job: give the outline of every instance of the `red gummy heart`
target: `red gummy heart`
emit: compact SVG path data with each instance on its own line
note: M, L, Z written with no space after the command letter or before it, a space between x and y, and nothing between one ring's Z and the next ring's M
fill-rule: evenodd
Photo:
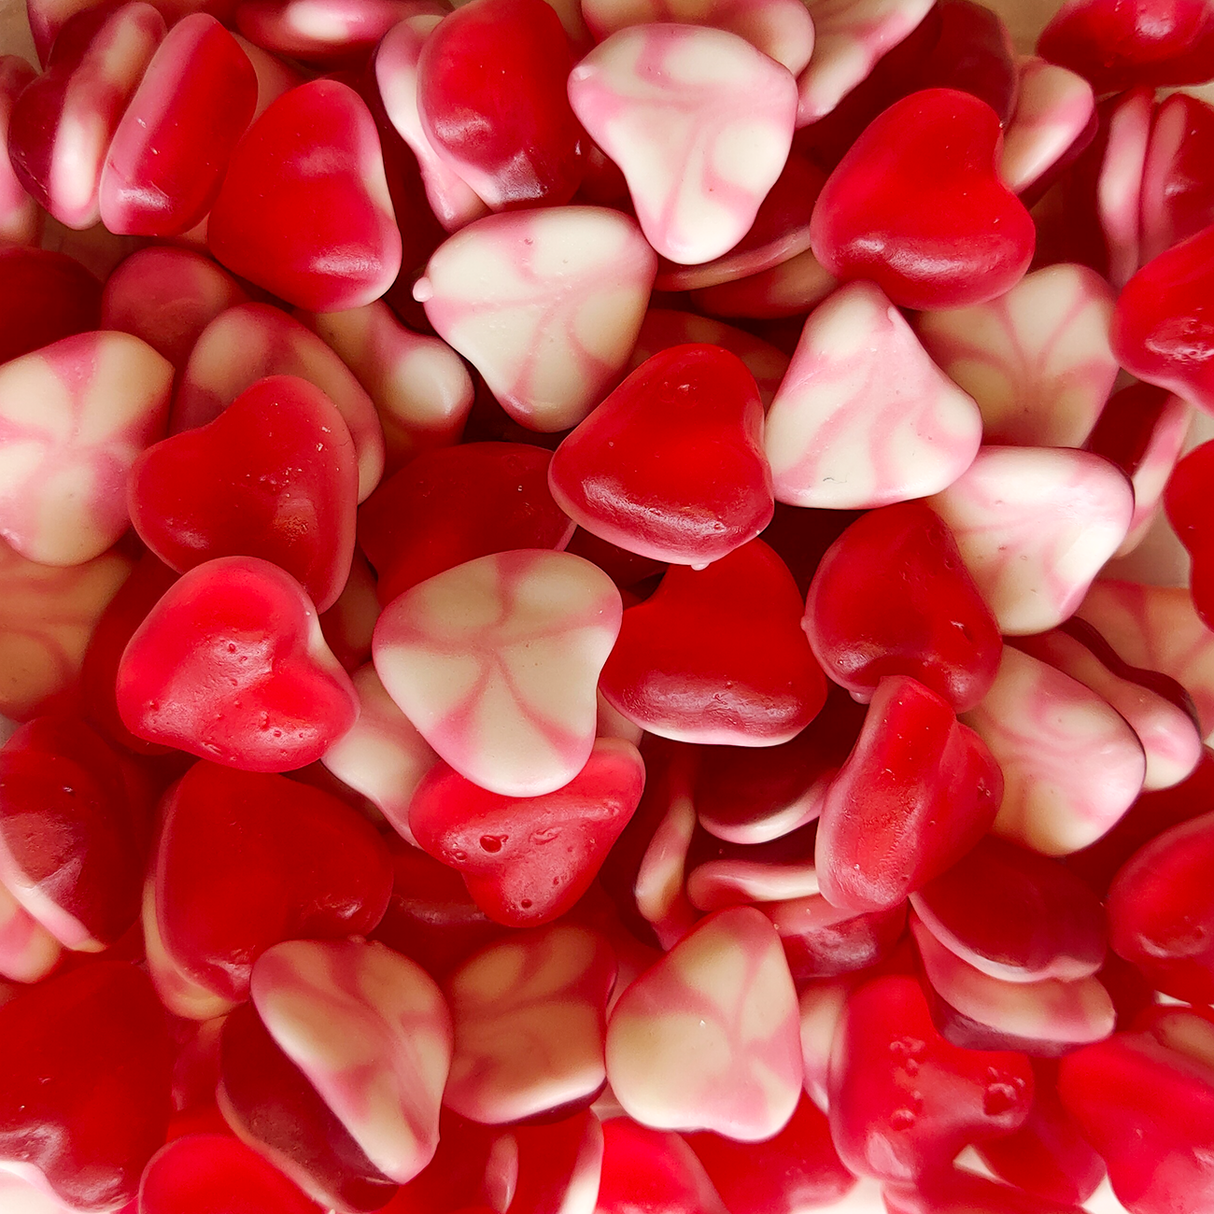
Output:
M829 1076L829 1114L833 1139L843 1163L855 1173L902 1185L949 1164L965 1145L1013 1132L1026 1120L1031 1106L1034 1078L1028 1058L1018 1052L969 1050L948 1043L933 1025L928 1004L919 983L913 977L893 976L873 980L851 994L835 1036Z
M812 720L825 703L826 683L799 625L803 602L790 573L778 556L760 540L753 540L700 571L673 565L651 598L625 611L618 640L601 674L600 691L617 710L647 731L680 741L747 746L772 746L791 739Z
M186 573L169 589L133 635L119 665L116 694L120 716L131 732L146 740L162 742L201 757L248 771L274 772L297 769L315 761L354 725L358 712L358 697L348 676L325 645L315 611L296 581L263 559L231 557L210 561Z
M326 395L304 379L283 375L264 379L250 387L210 424L165 439L143 452L132 469L129 485L130 518L143 541L166 563L181 573L211 558L236 555L256 556L278 565L298 580L321 613L334 604L347 580L353 552L358 485L357 457L347 425Z
M162 823L154 870L155 913L162 940L176 964L208 989L233 1002L247 998L250 972L257 956L276 943L299 938L339 939L372 931L382 918L392 887L391 864L383 841L362 815L326 793L280 776L238 772L205 762L193 765L162 804Z
M817 659L833 680L859 698L870 700L882 677L907 674L947 699L958 713L976 706L994 682L1002 647L998 624L964 564L953 535L945 523L923 502L907 502L871 511L850 526L825 555L813 579L807 599L804 626Z
M78 262L64 254L34 248L12 247L0 250L0 364L75 334L100 328L101 287L94 276Z
M101 959L29 989L0 1008L0 1162L37 1170L56 1197L70 1208L82 1210L111 1210L134 1199L144 1165L163 1143L170 1115L170 1051L165 1016L146 977L129 964Z
M1000 180L998 168L1002 139L999 117L987 103L962 91L939 88L917 92L890 106L868 126L830 176L819 197L811 224L812 251L837 279L873 279L895 305L920 310L941 310L985 302L1009 291L1027 271L1035 247L1035 224L1024 207Z
M401 270L402 246L389 197L379 139L372 116L358 94L344 84L322 78L289 90L271 104L236 145L208 222L208 243L218 262L292 304L313 312L337 311L367 305L384 294Z
M570 783L553 793L531 798L512 798L483 790L441 762L425 777L410 805L409 824L421 848L462 873L475 903L494 921L513 927L537 926L563 915L587 891L609 850L637 807L644 784L644 766L635 746L619 739L599 738L586 765Z
M616 546L654 559L703 568L758 535L771 520L774 507L771 477L762 444L763 408L754 378L738 357L715 345L688 344L661 351L639 367L564 440L553 456L548 478L556 501L581 527Z

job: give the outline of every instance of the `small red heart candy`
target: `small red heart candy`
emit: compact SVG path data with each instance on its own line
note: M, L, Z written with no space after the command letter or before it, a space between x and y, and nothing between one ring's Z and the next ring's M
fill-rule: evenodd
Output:
M915 93L890 106L868 126L833 172L820 194L811 222L811 243L815 256L837 279L872 279L897 306L921 310L942 310L986 302L1012 289L1028 269L1035 246L1035 226L1026 209L1001 180L998 169L1002 138L999 116L986 102L959 90L938 88Z
M651 598L625 611L619 637L601 675L600 690L612 706L645 730L677 741L746 746L771 746L790 740L814 718L826 700L826 684L799 623L803 603L791 574L777 555L761 541L753 540L701 570L672 566Z
M355 724L359 704L353 684L324 642L316 612L296 580L267 561L249 557L228 557L210 561L186 573L168 590L134 634L119 663L116 699L124 725L140 738L170 745L203 758L248 771L273 772L297 769L315 761Z
M248 388L210 424L169 437L146 450L134 464L129 483L130 512L136 531L153 552L180 573L214 557L240 555L261 557L296 577L321 613L333 605L345 585L353 555L358 483L357 459L349 428L323 391L297 376L269 376Z
M756 537L771 520L774 508L771 475L762 447L763 408L754 377L737 356L715 345L688 344L661 351L638 368L563 441L552 457L548 479L557 503L585 530L622 548L654 559L702 568Z
M421 848L462 873L476 904L495 921L511 927L535 927L563 915L585 893L614 842L636 809L644 786L644 765L634 745L618 739L599 738L586 765L570 783L553 793L531 798L514 798L485 791L440 762L421 783L410 806L409 824Z

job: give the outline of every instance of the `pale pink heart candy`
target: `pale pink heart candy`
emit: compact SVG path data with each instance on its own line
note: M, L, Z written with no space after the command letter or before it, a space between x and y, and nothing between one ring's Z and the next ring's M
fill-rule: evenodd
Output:
M0 977L19 983L34 983L47 976L57 965L62 955L62 947L53 935L25 910L7 888L0 886Z
M820 892L811 852L809 859L799 862L754 861L742 859L723 859L708 861L697 866L688 877L686 888L687 896L692 905L703 912L758 902L767 903L783 902L810 897Z
M417 846L408 822L408 811L413 795L422 779L439 758L385 690L373 666L368 663L350 676L359 699L360 713L355 726L322 756L324 766L347 785L369 799L383 814L388 823L407 841Z
M1119 369L1108 342L1115 294L1101 277L1083 265L1059 264L1029 274L1008 293L982 305L920 315L917 328L921 342L940 368L975 400L982 414L984 441L990 444L1074 447L1084 444L1112 390Z
M372 399L384 431L386 475L394 471L423 451L455 444L461 436L474 400L474 386L465 364L447 344L437 338L415 332L401 323L386 303L378 300L364 307L340 312L320 314L298 313L299 318L325 341L353 372Z
M1097 180L1097 211L1109 251L1109 280L1117 290L1125 285L1142 264L1140 244L1140 220L1143 180L1154 109L1154 90L1142 88L1124 94L1115 104L1108 118L1107 145Z
M1131 665L1168 674L1187 689L1194 702L1206 740L1214 736L1214 634L1197 616L1187 587L1166 587L1111 580L1095 582L1075 614L1095 627L1124 661Z
M636 341L656 273L657 260L634 221L618 212L596 207L560 207L492 215L464 227L436 250L413 291L439 335L475 366L502 407L521 424L540 431L559 431L579 424L616 382Z
M912 32L932 8L935 0L806 0L817 33L814 53L810 63L798 80L797 127L807 126L830 113L847 94L868 76L877 61Z
M1057 856L1080 850L1107 833L1125 813L1143 789L1147 762L1142 745L1126 720L1095 691L1053 667L1011 646L1005 646L996 679L984 700L960 719L979 734L1002 769L1004 781L1003 797L993 829L998 834L1046 855Z
M819 1108L826 1109L829 1103L827 1089L830 1061L835 1035L846 1007L848 996L853 984L851 976L810 982L802 991L799 1000L800 1043L804 1070L804 1089Z
M1202 756L1202 740L1199 727L1192 713L1161 694L1110 669L1091 648L1065 630L1054 630L1017 642L1017 647L1084 684L1108 702L1126 721L1135 732L1145 752L1144 791L1152 791L1175 786L1188 777L1196 767Z
M1078 74L1034 56L1025 56L1019 60L1017 98L1013 115L1005 131L1000 163L1000 176L1013 192L1020 193L1036 183L1067 154L1092 121L1095 105L1091 85Z
M32 245L37 243L41 222L41 212L35 201L26 191L12 169L8 154L8 130L12 106L17 96L35 75L33 69L18 55L0 54L0 245Z
M19 721L55 708L56 702L68 696L79 676L84 654L97 621L131 571L132 560L114 549L80 565L56 568L25 559L6 543L0 542L0 715Z
M250 997L274 1041L301 1070L371 1162L388 1178L406 1184L431 1161L438 1143L440 1105L451 1062L453 1045L451 1016L440 988L419 965L378 942L354 941L293 941L275 945L260 956L252 969Z
M912 912L911 927L928 982L949 1005L964 1016L999 1033L1055 1046L1049 1053L1060 1052L1056 1046L1075 1046L1104 1039L1113 1032L1117 1015L1108 991L1095 975L1073 980L1047 979L1026 983L1015 983L993 977L968 964L939 942Z
M1123 556L1132 551L1142 542L1159 514L1159 508L1167 482L1184 449L1194 415L1194 406L1178 396L1169 394L1142 452L1137 466L1131 474L1135 505L1129 533L1115 555Z
M385 113L397 132L415 155L432 211L444 228L451 233L487 214L489 209L472 188L435 149L422 127L417 100L417 67L422 48L442 16L422 12L399 22L382 39L374 54L374 75Z
M347 423L356 449L359 473L359 502L363 501L377 485L383 473L385 456L384 434L374 403L350 370L324 341L299 321L269 304L251 303L231 307L214 319L200 334L177 386L170 421L171 434L208 424L249 386L266 376L286 374L306 379L326 394Z
M770 921L753 907L735 907L712 914L626 990L611 1013L606 1042L607 1072L616 1097L632 1119L656 1129L707 1129L740 1141L761 1141L777 1133L790 1119L801 1093L803 1076L797 996L779 938Z
M1074 613L1096 575L1125 539L1133 513L1133 492L1127 479L1112 463L1089 453L1070 449L985 446L963 476L927 502L952 529L966 565L1006 635L1030 635L1059 625Z
M601 1089L605 1078L603 1052L607 1001L616 977L616 962L609 944L597 933L582 927L559 924L513 934L486 948L461 965L445 983L454 1024L455 1048L443 1104L466 1118L486 1124L505 1124L590 1099Z
M128 529L127 477L134 460L148 446L164 435L174 368L144 341L120 332L77 334L2 365L0 374L0 532L23 556L47 565L79 565L105 552Z
M598 42L623 28L654 23L674 23L711 26L737 34L797 76L810 62L814 44L814 25L803 0L628 0L583 0L582 12L591 33Z
M653 24L626 28L610 36L573 68L567 85L572 108L590 135L624 173L643 233L658 253L676 263L698 265L725 254L746 235L766 194L780 175L790 150L796 109L796 83L789 71L734 33L704 26Z
M838 287L838 282L817 259L812 250L806 250L779 264L741 279L698 289L690 293L693 304L713 316L759 319L775 319L802 314L815 307Z
M597 679L619 632L622 615L621 595L607 575L590 562L564 552L525 550L490 555L463 564L419 584L395 599L382 613L373 640L373 662L385 689L433 749L460 774L487 789L506 796L538 796L557 790L575 777L588 760L595 736Z
M777 500L796 506L839 509L871 508L930 495L950 486L972 463L982 439L982 421L974 401L945 377L930 359L901 314L874 283L856 282L840 288L808 317L790 367L768 413L764 442Z

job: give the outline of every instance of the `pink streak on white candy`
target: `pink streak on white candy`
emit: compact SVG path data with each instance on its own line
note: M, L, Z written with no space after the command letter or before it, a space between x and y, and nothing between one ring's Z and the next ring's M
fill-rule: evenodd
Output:
M985 443L1077 447L1087 439L1114 385L1119 369L1108 342L1115 294L1098 274L1082 265L1054 265L1028 275L1008 293L988 303L955 310L922 314L917 326L921 342L945 374L973 397L982 413Z
M55 967L62 955L60 943L34 918L28 913L8 889L0 884L0 976L13 982L34 983L47 976Z
M830 1060L836 1031L844 1013L852 982L848 977L814 982L807 985L799 997L799 1032L804 1074L804 1089L819 1108L825 1110L829 1103L827 1089Z
M374 803L397 833L416 847L408 822L409 807L418 784L439 758L385 690L373 666L369 664L354 672L351 678L359 699L360 715L354 727L325 753L321 761L329 771Z
M1027 635L1052 628L1073 615L1093 579L1125 538L1133 512L1133 493L1125 476L1108 461L1088 453L1065 448L984 447L963 476L927 503L951 526L966 565L1006 635Z
M198 339L178 383L169 426L171 434L207 424L248 387L268 375L296 375L311 382L329 397L348 425L358 456L360 502L370 495L382 476L385 456L384 435L374 403L352 373L323 341L298 321L268 304L250 303L228 309L207 326Z
M1145 87L1123 95L1115 104L1109 118L1107 146L1097 182L1097 210L1109 251L1109 280L1115 288L1122 288L1142 264L1140 245L1140 219L1142 187L1153 113L1153 91Z
M656 258L632 220L614 211L589 207L563 207L494 215L468 225L438 248L413 291L439 335L474 365L505 410L521 424L540 431L557 431L576 425L594 408L619 377L634 346L656 273Z
M1141 793L1147 767L1143 747L1127 722L1101 696L1068 675L1012 647L1005 646L994 685L980 705L962 718L986 743L1004 774L1004 796L993 828L996 833L1046 855L1064 855L1084 848L1111 829Z
M320 64L342 64L366 54L396 25L421 10L431 10L437 7L426 0L243 0L236 9L236 24L243 34L265 49L280 55Z
M632 1118L655 1129L709 1129L740 1141L760 1141L774 1135L788 1122L799 1098L803 1079L797 998L779 938L770 922L753 907L736 907L711 915L623 993L611 1014L606 1043L607 1070L615 1096Z
M31 245L36 243L41 224L40 213L35 201L26 191L12 169L8 154L8 132L11 110L17 96L35 76L34 70L18 55L0 55L0 245Z
M819 893L818 881L811 854L805 861L784 863L755 861L738 858L711 860L699 865L692 871L687 881L687 896L694 907L705 912L752 903L778 903L811 897Z
M1194 407L1178 396L1169 395L1143 451L1138 465L1130 475L1135 498L1135 507L1129 533L1115 555L1122 556L1134 550L1144 539L1158 515L1160 502L1168 480L1184 449L1194 415Z
M101 555L128 527L126 481L135 457L164 434L173 374L171 365L144 342L125 334L99 331L70 337L0 366L0 532L22 555L47 565L77 565Z
M817 32L813 58L798 80L797 127L807 126L830 113L847 94L868 76L877 61L912 32L932 8L934 0L806 0Z
M354 373L373 401L383 427L386 450L385 474L391 473L423 451L458 443L474 401L474 386L464 363L452 349L438 338L414 332L401 323L386 303L376 301L364 307L341 312L317 314L299 313L299 318L331 347Z
M972 399L947 379L932 362L901 315L875 284L861 282L843 286L813 312L807 321L791 365L768 414L764 446L771 466L776 499L794 506L841 509L871 508L934 494L952 484L972 464L982 438L981 417Z
M645 796L650 800L661 797L660 817L640 861L634 882L633 893L639 913L649 923L663 948L670 949L692 929L700 916L688 899L685 889L686 865L689 848L697 826L694 798L696 758L693 747L680 746L656 779L651 780Z
M441 17L428 14L420 14L401 21L385 35L374 56L374 73L381 100L389 120L416 157L431 208L445 229L451 233L487 214L489 209L472 188L436 150L423 129L417 102L418 62L424 44Z
M1034 56L1025 56L1019 62L1017 99L1014 112L1005 132L1000 165L1001 176L1010 189L1019 193L1038 182L1072 147L1091 122L1094 111L1094 93L1088 82L1074 72Z
M814 24L802 0L703 0L585 0L581 8L587 24L596 41L601 41L621 29L644 24L669 23L712 26L738 35L797 76L809 63L814 44Z
M624 173L643 233L657 252L678 264L699 264L723 255L748 233L761 202L782 171L790 149L796 108L796 84L790 73L736 34L701 26L656 24L623 29L603 42L571 71L568 88L571 106L591 136Z
M436 752L460 774L483 787L506 796L538 796L557 790L575 777L588 760L595 736L597 679L619 632L622 615L621 595L605 573L587 561L567 553L527 550L490 555L458 566L413 587L386 607L376 628L372 656L385 689Z
M581 927L560 924L515 934L482 950L453 973L445 984L455 1027L455 1051L443 1104L461 1115L486 1124L501 1124L530 1117L595 1095L606 1079L603 1057L606 1003L616 977L616 962L608 943L597 933Z
M811 250L807 250L778 265L741 279L695 290L690 297L695 305L713 316L759 319L781 318L801 314L815 307L838 287L838 282L822 265Z
M273 946L258 958L251 975L252 1001L274 1041L299 1067L370 1160L384 1174L402 1184L412 1179L432 1158L438 1143L440 1104L451 1061L453 1042L451 1017L439 987L420 966L378 942L346 941L293 941Z

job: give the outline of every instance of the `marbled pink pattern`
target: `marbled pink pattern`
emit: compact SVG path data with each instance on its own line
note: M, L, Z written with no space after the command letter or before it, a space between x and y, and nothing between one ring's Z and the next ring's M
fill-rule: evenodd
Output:
M1194 415L1194 407L1179 396L1169 395L1143 450L1138 465L1130 475L1135 497L1135 505L1129 533L1115 555L1122 556L1134 550L1143 540L1158 515L1163 493L1169 478L1184 449Z
M1065 855L1087 846L1112 828L1142 791L1147 766L1142 745L1126 720L1099 694L1052 666L1010 646L1005 646L996 680L981 704L960 718L981 736L1004 773L1004 794L993 829L998 834L1049 856Z
M1133 512L1133 493L1125 476L1112 463L1089 453L1069 449L985 446L962 478L927 502L954 531L962 557L1006 635L1027 635L1053 628L1074 614L1093 579L1125 539Z
M369 799L383 814L388 823L407 841L417 846L408 822L408 810L418 784L438 759L437 755L388 694L372 665L368 664L355 671L351 677L359 700L360 714L355 726L328 750L322 758L324 766L347 785Z
M1113 106L1108 119L1108 140L1097 183L1097 211L1109 252L1109 280L1117 290L1126 284L1142 263L1140 245L1140 220L1142 185L1154 107L1152 90L1144 87L1122 95Z
M918 917L912 914L911 927L928 982L949 1005L965 1016L1001 1034L1056 1045L1074 1046L1104 1039L1114 1031L1116 1013L1108 991L1095 975L1073 980L1047 979L1025 983L1011 982L990 976L967 963L939 943Z
M383 427L386 452L385 474L390 474L421 452L458 443L474 401L474 387L465 364L449 346L438 338L417 333L403 325L385 302L376 301L364 307L340 312L316 314L302 313L298 317L330 346L353 372L372 399Z
M1066 631L1053 630L1018 642L1018 648L1047 663L1085 685L1102 697L1126 720L1137 736L1145 752L1146 765L1143 788L1148 791L1171 787L1186 779L1197 766L1202 754L1202 740L1199 728L1191 713L1151 689L1112 670L1102 662L1095 652Z
M804 1089L819 1107L825 1109L828 1105L827 1085L830 1062L835 1035L846 1008L847 998L853 984L849 977L812 981L802 990L799 1000L800 1045L804 1070Z
M1187 587L1165 587L1112 580L1095 582L1075 614L1095 627L1124 661L1133 666L1162 672L1179 681L1192 696L1206 740L1214 736L1214 635L1197 616Z
M798 315L815 307L838 287L838 282L822 265L811 250L805 250L785 262L747 277L692 291L694 305L713 316L757 319L772 319Z
M350 370L321 339L292 317L269 304L249 303L227 309L201 332L177 385L169 427L171 434L205 425L254 382L271 375L297 375L321 389L335 405L350 431L358 457L360 503L374 490L383 473L385 456L384 435L374 403Z
M1090 84L1076 73L1035 56L1024 56L1018 64L1018 88L1015 110L1005 132L1000 164L1000 175L1011 190L1020 193L1036 183L1067 154L1091 122L1094 112L1094 96Z
M624 992L611 1013L606 1042L607 1073L617 1099L632 1119L655 1129L708 1129L740 1141L761 1141L778 1132L789 1120L799 1099L803 1078L797 998L779 937L768 919L752 907L735 907L709 916Z
M920 23L933 6L934 0L806 0L816 29L816 43L811 61L798 80L797 127L806 126L830 113L844 96L869 75L877 60L906 38Z
M162 437L167 423L173 370L170 363L140 339L112 331L72 336L0 366L0 533L23 556L47 565L79 565L104 553L128 528L127 481L132 462L148 446Z
M63 954L60 944L51 933L29 914L7 888L0 886L0 977L16 982L33 983L47 976L56 966Z
M591 562L564 552L528 550L490 555L462 564L413 587L386 607L375 630L372 660L386 690L430 745L455 771L485 788L506 796L538 796L557 790L575 777L588 760L595 736L597 679L619 632L623 604L614 583Z
M594 1096L606 1078L603 1054L607 1000L616 978L616 962L610 946L598 933L582 927L558 924L512 935L488 947L460 966L445 983L455 1029L455 1050L444 1098L445 1106L472 1120L495 1125L531 1117Z
M439 335L475 366L502 407L521 424L540 431L559 431L580 423L616 382L636 341L657 269L657 260L634 221L617 212L597 207L561 207L491 215L466 227L439 246L413 291Z
M453 232L488 213L489 209L473 189L436 150L423 129L417 102L418 60L427 38L441 19L437 14L421 13L401 21L385 35L375 53L374 74L384 111L395 129L417 158L428 200L435 216L448 232Z
M706 861L693 869L687 880L687 896L693 907L705 912L757 902L766 903L783 902L810 897L819 893L818 881L811 854L803 860L784 863L733 858Z
M40 212L35 201L26 191L12 169L8 154L9 121L13 105L18 95L37 73L18 55L0 55L0 247L7 245L31 245L36 243L41 225Z
M738 35L705 26L654 24L627 28L611 35L575 67L569 77L569 99L583 127L624 173L643 233L660 255L680 264L699 265L727 253L749 231L761 203L782 171L790 149L796 109L796 84L791 74Z
M899 311L874 284L859 281L840 288L808 317L789 370L768 413L764 442L777 500L796 506L841 509L871 508L931 495L951 485L972 464L982 438L981 418L973 400L946 378L932 362Z
M924 346L943 372L974 398L982 414L984 441L989 444L1078 447L1087 439L1113 387L1119 368L1111 350L1109 337L1115 294L1104 280L1093 271L1081 265L1058 264L1030 273L1006 294L982 305L921 315L916 329Z
M252 970L251 998L264 1024L280 1048L297 1064L369 1159L385 1175L402 1184L412 1179L432 1158L438 1143L440 1105L451 1062L454 1037L450 1013L438 985L418 964L378 942L352 941L291 941L271 947L259 957Z
M814 25L803 0L583 0L582 13L595 40L601 41L621 29L644 24L669 23L710 26L737 34L797 76L808 66L814 44Z
M666 777L668 784L666 801L662 814L642 856L634 883L633 894L640 914L652 927L661 947L670 949L693 928L700 916L687 897L685 882L688 853L697 823L688 774L690 756L684 755L676 759Z

